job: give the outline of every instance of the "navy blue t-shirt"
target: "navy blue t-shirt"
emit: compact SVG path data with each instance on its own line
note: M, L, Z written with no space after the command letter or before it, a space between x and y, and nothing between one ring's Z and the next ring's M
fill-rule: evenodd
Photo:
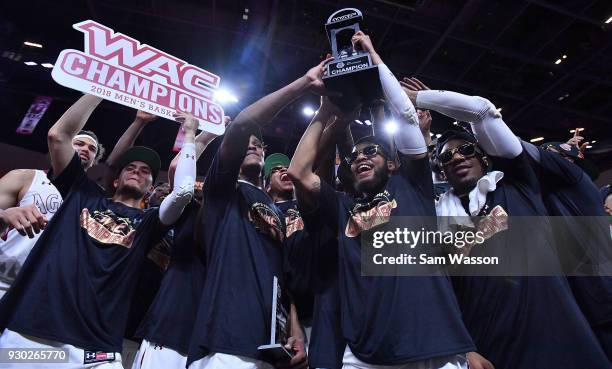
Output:
M396 276L374 277L361 275L361 231L377 224L365 224L368 219L387 219L391 216L435 216L433 188L428 158L422 158L401 166L399 172L389 178L383 192L358 204L355 199L336 191L326 183L322 182L318 202L318 209L304 217L308 232L329 226L337 230L337 258L326 262L337 263L342 333L355 356L365 362L378 365L395 365L442 356L469 352L475 349L461 318L460 311L449 280L445 275L424 277L404 277Z
M544 368L608 368L609 364L575 301L565 277L501 277L466 276L452 278L465 322L476 344L479 353L492 362L496 368L521 369ZM498 183L495 191L488 194L486 215L499 206L509 215L509 228L512 227L512 216L546 216L547 213L540 194L540 186L527 158L524 153L513 159L492 158L495 170L504 171L504 178ZM478 250L497 249L496 253L506 256L523 257L540 261L549 258L551 266L558 261L551 232L549 228L499 233L472 250L472 255L478 255ZM529 246L537 245L537 249Z
M311 245L312 241L309 235L304 229L303 221L299 212L296 200L289 200L275 203L282 213L284 217L286 228L286 238L283 253L284 260L283 265L285 273L286 285L291 294L301 323L309 326L312 318L313 311L314 297L312 293L312 275L310 266L313 261L313 249Z
M185 209L181 217L174 227L174 237L170 263L164 276L158 292L136 333L137 337L143 338L150 342L166 346L186 356L189 344L205 279L205 270L202 252L195 248L193 237L194 226L199 206L196 202L191 202Z
M129 305L143 261L150 245L162 236L167 228L161 226L157 208L144 211L107 199L104 190L86 176L76 153L71 163L52 181L64 198L64 202L35 245L15 283L0 305L1 329L8 328L19 333L70 344L85 349L112 352L121 352Z
M338 281L338 263L317 263L318 257L315 255L314 262L311 266L313 271L314 306L311 335L309 345L308 358L310 366L314 368L341 369L343 356L347 343L342 334L340 303ZM323 259L330 259L337 260L337 230L326 227L314 233L317 238L313 238L310 246L318 250L326 250L330 253L321 257Z
M342 335L337 270L337 263L331 264L327 262L319 263L319 259L326 260L330 259L337 260L337 231L328 227L320 228L310 234L305 228L297 207L297 200L275 203L285 215L285 221L287 229L287 238L284 250L285 267L288 283L293 289L295 297L296 291L305 291L310 310L310 315L305 315L303 306L300 310L300 304L305 305L299 296L294 298L300 321L304 324L310 317L311 335L308 350L308 360L311 368L338 369L342 367L342 358L347 344ZM319 255L322 250L326 255ZM297 239L296 235L303 236Z
M270 334L272 307L273 277L277 277L282 282L282 251L285 233L283 216L271 199L263 190L245 181L237 181L239 167L224 172L220 165L220 155L216 154L209 171L203 197L202 224L195 225L202 228L203 245L206 256L206 277L188 355L188 365L212 352L223 353L261 359L257 347L270 343Z
M128 320L124 337L138 342L142 336L138 336L136 332L144 317L154 300L160 288L164 274L167 269L170 262L170 251L172 247L174 230L170 229L150 250L145 258L132 299L128 316Z
M587 174L579 167L565 159L561 155L537 148L538 152L530 156L535 159L533 163L540 178L543 198L550 215L559 217L557 221L559 226L554 230L558 245L570 250L559 250L563 252L570 252L575 258L584 258L587 263L589 255L597 253L605 259L612 249L607 215L603 209L598 189ZM603 324L612 322L612 277L567 277L578 304L595 331L599 335L598 331ZM612 347L609 340L599 340L605 350L612 358ZM600 223L592 217L596 216L602 217ZM608 332L609 336L610 329L605 327ZM580 219L584 216L589 218Z

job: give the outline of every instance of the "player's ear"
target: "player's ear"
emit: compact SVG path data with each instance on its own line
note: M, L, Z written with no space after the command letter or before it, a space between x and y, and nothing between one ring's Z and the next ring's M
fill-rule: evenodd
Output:
M391 172L395 172L396 168L397 170L397 165L395 161L389 160L387 160L387 166L389 171Z
M120 179L115 179L113 182L113 186L115 190L118 188L119 180Z

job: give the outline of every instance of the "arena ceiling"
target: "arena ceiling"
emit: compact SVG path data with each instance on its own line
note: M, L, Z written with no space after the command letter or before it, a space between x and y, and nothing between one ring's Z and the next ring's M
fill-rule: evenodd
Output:
M457 0L355 1L335 0L250 0L236 1L194 0L62 1L5 1L0 6L0 102L4 121L0 128L0 141L46 153L46 131L80 94L55 84L43 63L54 63L60 50L70 48L82 50L84 37L70 26L82 20L92 19L221 76L221 85L238 96L238 102L223 106L231 116L251 102L298 77L319 61L330 48L323 26L328 15L341 8L355 7L363 11L365 19L363 27L371 36L381 56L398 77L415 75L432 88L450 90L487 97L501 108L505 120L522 139L567 140L573 128L584 128L586 139L593 142L587 152L602 170L612 168L612 31L612 2L608 0ZM308 122L302 111L305 106L317 107L316 96L305 96L283 111L264 133L270 151L291 154ZM106 146L111 146L132 120L134 111L106 101L94 114L87 127L95 131ZM158 149L166 166L173 155L171 151L178 125L160 119L144 132L138 142ZM55 99L32 136L19 135L14 132L34 98L40 94ZM432 131L439 133L451 124L452 120L435 114ZM215 147L211 147L199 168L202 173ZM43 48L25 46L24 41L38 42ZM25 65L26 60L36 62L34 66Z

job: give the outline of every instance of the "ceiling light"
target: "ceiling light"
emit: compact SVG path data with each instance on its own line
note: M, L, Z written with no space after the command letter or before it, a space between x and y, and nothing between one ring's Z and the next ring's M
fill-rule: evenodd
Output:
M611 23L612 21L612 17L608 18L605 22L607 24Z
M32 61L26 61L28 62L24 62L25 65L32 66L37 65L37 63Z
M529 141L532 143L542 141L544 140L544 137L535 137L537 138L533 138Z
M397 124L394 120L389 120L391 121L387 121L384 127L385 131L390 134L394 134L398 129L398 125Z
M234 94L227 90L222 89L217 91L216 91L214 95L214 100L222 104L225 103L234 103L238 102L238 99Z
M564 54L562 57L564 59L568 58L566 57L568 56Z
M303 108L302 112L305 116L310 117L314 115L315 114L315 110L308 106Z
M497 108L498 113L499 112L503 111L502 110L501 106L500 108Z
M53 68L54 66L53 64L49 63L43 63L40 65L46 68Z
M363 122L359 120L355 120L355 122L361 125L363 125Z
M435 138L439 138L443 135L439 134L434 135L437 137Z
M590 142L592 143L596 143L598 141L594 140L592 141Z
M370 120L366 120L364 121L365 125L370 126L372 125L372 122Z
M242 19L246 21L247 19L248 21L248 15L247 14L243 14L242 17Z
M560 64L562 61L562 59L557 59L555 62L556 65Z
M578 131L579 132L584 130L584 128L578 128L570 130L570 133L575 133L577 129Z
M41 48L43 47L42 44L26 41L25 40L24 45L32 47Z
M586 148L588 149L592 148L592 145L587 145Z

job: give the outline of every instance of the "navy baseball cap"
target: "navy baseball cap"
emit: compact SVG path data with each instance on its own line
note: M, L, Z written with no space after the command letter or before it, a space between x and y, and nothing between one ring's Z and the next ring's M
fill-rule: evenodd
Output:
M390 146L388 140L380 136L376 136L370 135L372 136L366 136L361 138L356 142L355 142L353 146L353 151L357 145L364 143L368 143L378 145L381 149L384 155L387 159L392 160L391 152Z
M159 156L156 151L146 147L142 146L134 146L126 151L119 159L116 165L117 169L117 177L123 168L132 162L136 161L140 161L145 163L150 167L154 183L159 172L161 165L161 161Z
M437 139L435 151L436 157L440 154L443 148L446 143L453 139L459 139L478 145L478 141L474 135L469 132L465 130L447 130L441 134L441 136Z

